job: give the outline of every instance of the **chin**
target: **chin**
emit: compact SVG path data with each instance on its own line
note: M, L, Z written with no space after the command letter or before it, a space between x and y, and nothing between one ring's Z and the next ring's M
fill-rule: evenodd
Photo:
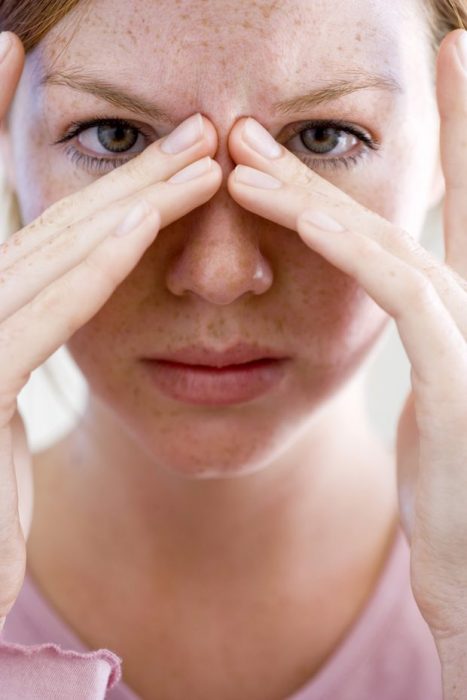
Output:
M193 410L165 411L159 408L156 416L153 411L143 415L133 411L128 412L128 406L121 405L117 415L122 428L155 468L166 473L190 479L229 479L257 473L270 466L297 440L310 421L310 406L299 405L290 400L263 402L260 406L252 404L228 409Z

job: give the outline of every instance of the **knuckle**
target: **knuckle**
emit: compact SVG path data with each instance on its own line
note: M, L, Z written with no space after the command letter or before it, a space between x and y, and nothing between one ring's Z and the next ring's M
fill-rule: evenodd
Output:
M307 187L317 182L317 175L307 166L296 158L291 158L288 167L290 171L290 180L300 186Z
M126 164L120 168L117 168L115 172L111 173L115 179L122 180L122 177L127 180L129 185L140 184L148 177L148 167L144 160L139 157L132 159ZM116 172L118 170L121 172Z
M73 208L73 195L69 195L51 204L33 223L37 227L41 227L57 223L61 224L71 220Z
M421 272L410 268L403 276L401 283L403 296L406 300L409 306L423 309L432 302L434 289L429 279Z
M30 311L33 316L36 314L41 317L47 316L56 313L59 304L60 298L54 285L51 285L46 287L35 297L30 301Z
M113 273L114 265L103 265L94 255L90 255L82 262L85 269L85 273L88 284L96 284L103 293L108 296L113 292L119 281L118 275Z

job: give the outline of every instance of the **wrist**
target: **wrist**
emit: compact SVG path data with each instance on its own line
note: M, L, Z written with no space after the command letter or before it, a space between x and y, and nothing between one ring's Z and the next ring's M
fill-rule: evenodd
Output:
M440 660L442 671L443 700L465 700L467 697L467 633L463 634L458 634L452 637L440 639L435 638L435 642Z

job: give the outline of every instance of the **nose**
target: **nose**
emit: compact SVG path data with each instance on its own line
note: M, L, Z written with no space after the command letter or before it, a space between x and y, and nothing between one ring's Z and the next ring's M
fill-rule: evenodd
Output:
M263 295L273 284L273 272L270 264L263 254L260 247L260 228L268 223L241 207L230 197L225 183L229 173L235 165L230 158L225 145L216 155L216 159L220 164L224 173L224 180L220 188L207 203L195 209L174 225L183 227L183 247L171 261L166 271L166 286L173 295L181 296L191 293L213 304L220 305L231 304L244 295Z

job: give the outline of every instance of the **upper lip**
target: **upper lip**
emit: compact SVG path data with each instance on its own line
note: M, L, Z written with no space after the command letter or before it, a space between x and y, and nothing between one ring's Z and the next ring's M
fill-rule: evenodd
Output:
M144 359L181 363L191 365L198 365L211 366L220 368L231 365L241 364L261 359L285 359L285 356L269 348L243 343L238 343L221 350L217 350L203 346L197 345L192 345L176 350L170 351L170 353L150 356Z

